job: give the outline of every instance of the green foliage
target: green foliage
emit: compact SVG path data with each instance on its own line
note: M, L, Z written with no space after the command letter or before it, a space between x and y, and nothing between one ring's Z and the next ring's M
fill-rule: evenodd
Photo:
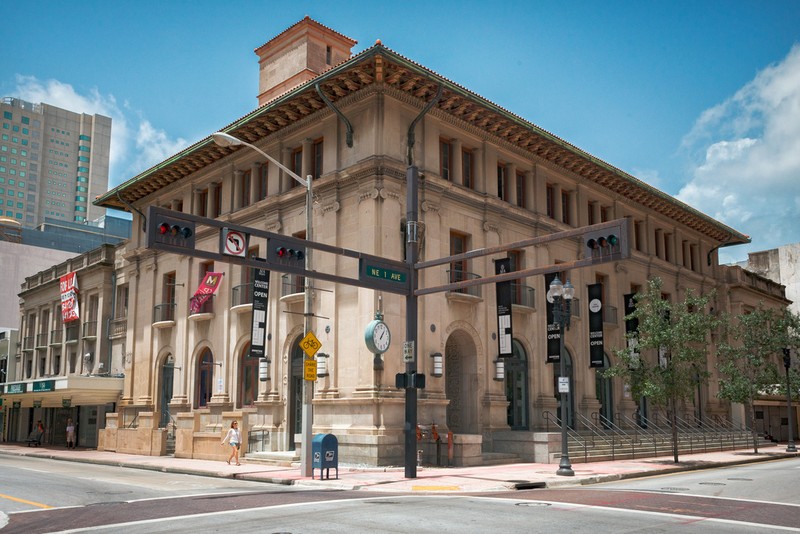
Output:
M720 381L719 397L734 402L752 406L755 399L762 394L779 395L786 395L783 355L783 348L794 348L795 358L800 347L800 318L787 309L765 308L761 306L752 312L728 318L726 322L725 341L718 346ZM793 380L798 380L797 373L793 368L792 373ZM796 384L792 390L797 391Z
M699 382L704 382L708 376L706 369L707 339L710 333L717 328L719 321L706 310L709 301L714 295L698 296L688 289L684 301L675 303L662 299L662 282L659 277L648 282L647 291L636 295L636 310L625 319L638 319L638 335L635 339L636 351L628 347L615 351L618 363L607 371L607 375L623 377L630 385L634 398L646 397L655 405L665 407L680 400L692 400Z

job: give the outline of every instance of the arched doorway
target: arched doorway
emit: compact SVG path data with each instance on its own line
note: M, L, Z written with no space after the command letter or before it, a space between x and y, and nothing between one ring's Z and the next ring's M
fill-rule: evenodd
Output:
M210 400L213 394L213 378L215 363L214 365L213 354L209 348L204 348L197 360L196 369L196 381L195 408L205 407Z
M258 374L259 362L258 358L250 357L250 343L246 343L241 353L239 371L240 369L239 396L239 406L242 407L254 406L256 400L258 395Z
M169 406L173 395L174 370L175 370L173 354L168 354L164 360L164 363L161 369L161 385L159 397L160 415L160 428L167 428L171 418Z
M567 396L567 404L565 418L562 417L561 395L558 391L558 380L560 376L560 363L553 364L554 378L554 394L558 402L557 417L559 421L565 420L569 428L574 428L574 403L575 395L573 371L572 359L568 349L565 346L564 351L566 376L569 378L569 389L570 393Z
M613 424L614 420L613 405L613 387L612 378L603 376L604 371L610 368L610 361L604 353L603 363L603 367L596 369L596 397L599 403L600 407L599 413L600 417L600 424L605 428L610 428Z
M528 362L526 353L520 342L514 338L512 342L513 357L504 359L506 375L505 389L508 402L507 421L512 430L527 430L529 426L528 399Z
M466 332L457 330L450 335L445 346L445 389L446 397L450 401L447 407L447 426L452 432L468 434L478 433L478 395L476 394L478 386L476 348L471 338Z
M298 336L292 344L290 353L291 355L291 370L289 387L288 412L288 450L296 450L295 435L302 433L302 414L303 392L303 377L304 353L299 345L300 337Z

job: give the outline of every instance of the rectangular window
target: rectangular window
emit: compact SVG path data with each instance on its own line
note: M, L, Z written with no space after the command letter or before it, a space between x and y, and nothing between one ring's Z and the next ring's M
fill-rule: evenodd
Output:
M267 198L268 171L268 165L265 161L260 167L259 176L259 183L258 200L262 200Z
M459 282L467 279L469 265L467 259L463 259L450 262L449 283ZM468 240L468 236L457 232L450 232L450 256L462 254L467 252Z
M595 217L596 202L590 201L587 205L588 210L587 213L588 215L587 220L587 224L590 225L596 224L598 222Z
M527 206L527 202L525 190L525 173L521 172L516 172L516 200L518 206L524 208Z
M452 180L452 146L449 139L440 138L439 146L440 150L440 176L446 180Z
M297 176L302 176L302 147L292 150L291 159L291 164L290 168ZM298 183L295 179L291 179L289 184L289 188L292 188L298 185Z
M26 116L22 116L21 118L21 122L24 124L30 124L30 118Z
M79 136L79 140L90 141L92 137L82 134L80 135Z
M174 271L165 274L163 278L162 299L162 304L166 309L162 310L162 320L174 320L174 307L176 303L176 274Z
M320 178L322 174L323 170L323 139L321 138L314 141L312 147L312 156L314 168L313 175L313 179L316 180Z
M82 146L82 145L78 147L79 151L86 152L90 152L90 148L87 146Z
M547 184L546 189L546 208L547 212L546 215L551 218L555 218L555 202L554 198L555 192L554 188L551 184Z
M196 211L197 215L202 217L206 217L208 213L208 202L209 192L208 188L201 190L197 195L197 202Z
M570 193L567 191L562 191L561 195L562 213L562 222L566 224L571 224L570 207Z
M240 179L240 189L241 193L240 204L242 208L249 206L251 202L251 173L249 170L242 172Z
M463 183L464 186L470 189L475 189L474 170L474 160L473 151L466 149L462 149L462 161Z
M507 168L505 164L499 163L497 165L497 187L498 197L504 201L508 201L508 183Z
M222 207L222 189L221 184L215 184L213 188L212 206L211 207L212 212L208 215L212 218L216 218L220 216Z
M13 117L12 113L8 111L4 111L3 115L4 117L4 119L9 119L9 120L13 119Z

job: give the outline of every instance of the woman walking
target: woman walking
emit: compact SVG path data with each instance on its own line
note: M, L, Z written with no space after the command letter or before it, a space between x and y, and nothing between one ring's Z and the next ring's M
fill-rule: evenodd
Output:
M239 447L241 443L241 434L236 421L233 421L229 430L221 445L224 445L227 441L231 446L231 453L226 463L230 464L232 459L235 459L235 465L241 465L239 461Z

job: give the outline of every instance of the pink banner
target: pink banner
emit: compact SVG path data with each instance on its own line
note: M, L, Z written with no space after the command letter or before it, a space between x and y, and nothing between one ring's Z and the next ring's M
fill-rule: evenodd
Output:
M222 277L225 273L207 272L204 277L199 287L190 301L190 309L192 314L195 314L199 312L203 304L214 294L221 283Z
M79 320L78 287L76 272L72 272L60 277L61 306L63 323Z

